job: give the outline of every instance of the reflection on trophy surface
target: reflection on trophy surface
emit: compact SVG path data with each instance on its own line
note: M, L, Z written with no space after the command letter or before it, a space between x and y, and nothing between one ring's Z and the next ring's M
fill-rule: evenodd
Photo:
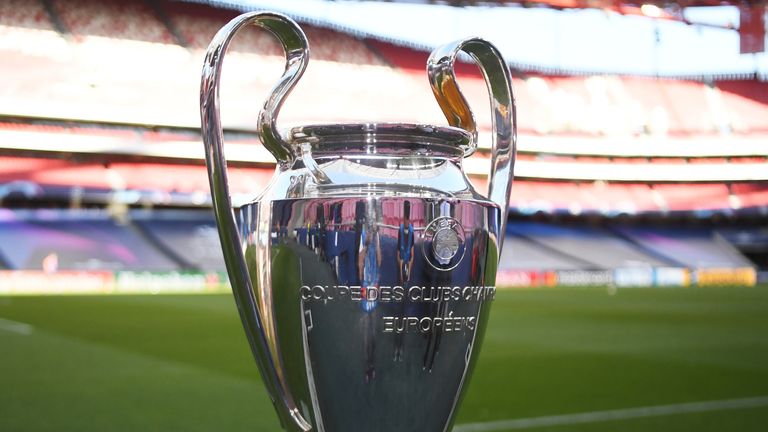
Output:
M274 13L249 13L234 19L217 34L210 46L203 72L201 111L207 160L216 216L233 291L251 348L284 428L291 431L449 431L477 357L495 293L495 281L512 179L515 134L514 109L508 68L493 45L475 37L436 49L428 63L428 78L451 127L399 124L357 124L296 127L285 138L274 129L280 106L302 74L308 60L308 45L300 28L288 18ZM262 142L278 161L275 176L265 191L254 191L255 200L243 206L235 217L228 192L218 105L218 87L223 56L232 37L248 23L264 27L282 41L287 59L285 72L258 116ZM476 191L462 171L462 159L475 151L477 134L474 118L459 90L453 69L459 51L467 52L483 70L491 95L494 135L488 197Z

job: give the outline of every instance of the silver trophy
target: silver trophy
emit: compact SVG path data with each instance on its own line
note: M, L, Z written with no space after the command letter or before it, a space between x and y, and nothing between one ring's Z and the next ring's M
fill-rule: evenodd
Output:
M432 52L427 64L428 79L451 127L410 124L346 124L301 126L282 136L275 127L281 104L302 75L309 58L308 42L302 30L290 18L274 13L244 13L217 32L207 52L201 83L202 129L215 216L233 292L250 346L283 427L289 431L449 431L478 355L495 292L495 279L502 243L513 174L516 125L510 73L497 48L478 37L454 42ZM287 59L284 73L257 118L261 140L278 162L271 183L252 201L234 213L229 193L219 108L219 90L222 62L229 43L240 29L251 24L266 28L282 42ZM455 80L454 65L461 50L470 55L483 71L491 99L493 142L488 197L475 191L462 169L462 160L477 148L477 123Z

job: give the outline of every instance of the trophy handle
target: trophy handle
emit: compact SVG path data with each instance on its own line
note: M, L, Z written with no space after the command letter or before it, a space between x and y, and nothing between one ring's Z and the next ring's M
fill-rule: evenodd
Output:
M433 92L450 125L464 129L471 133L473 137L472 143L464 147L465 157L471 155L477 149L477 125L472 111L458 86L454 69L456 58L461 50L469 54L478 65L484 76L490 96L493 132L491 169L488 178L488 198L500 207L500 229L505 226L513 177L517 131L516 108L511 83L511 76L508 66L497 48L489 42L479 38L470 38L451 43L438 48L431 53L427 63L427 72ZM504 238L504 232L499 234L499 252Z
M202 133L213 204L226 265L242 321L261 373L281 417L286 413L301 431L310 431L313 427L301 416L291 393L278 370L281 359L270 356L272 343L265 333L262 317L253 294L253 288L246 265L229 192L219 106L219 86L224 55L230 42L237 32L246 25L253 24L267 29L280 40L285 50L287 67L260 112L258 124L262 143L277 159L278 164L285 165L290 164L294 158L289 145L282 139L275 126L277 115L284 100L305 70L309 54L306 36L293 20L287 17L273 13L252 13L241 15L232 20L215 35L208 49L202 73L200 96ZM265 355L257 356L258 351Z

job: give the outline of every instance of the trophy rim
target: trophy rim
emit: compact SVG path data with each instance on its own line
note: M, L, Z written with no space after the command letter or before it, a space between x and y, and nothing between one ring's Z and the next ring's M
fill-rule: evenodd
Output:
M464 156L464 148L472 143L473 137L471 133L461 128L449 126L437 126L424 124L402 123L348 123L346 124L317 124L294 127L289 131L289 141L293 144L299 145L309 143L317 150L323 150L322 145L344 144L354 143L368 145L413 145L426 146L445 151L453 155Z

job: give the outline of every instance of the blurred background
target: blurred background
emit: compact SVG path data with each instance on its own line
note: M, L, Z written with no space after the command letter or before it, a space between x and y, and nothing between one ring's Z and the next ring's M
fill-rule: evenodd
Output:
M0 430L279 430L252 360L231 298L212 213L199 126L199 81L205 49L216 31L241 11L266 9L286 13L301 24L311 43L311 65L279 115L280 128L317 123L390 122L446 124L426 79L425 62L432 48L462 37L481 35L498 46L511 66L518 117L518 154L506 238L497 283L500 288L481 359L457 422L460 431L553 430L765 430L768 420L768 56L766 52L766 1L634 1L613 0L449 1L338 1L0 0L0 426ZM283 69L283 52L272 36L252 27L236 38L225 61L221 100L234 203L247 203L265 187L274 172L274 159L261 145L255 125L260 106ZM484 192L489 168L491 119L484 80L472 64L458 66L459 83L473 107L480 127L480 150L464 164L477 189Z

